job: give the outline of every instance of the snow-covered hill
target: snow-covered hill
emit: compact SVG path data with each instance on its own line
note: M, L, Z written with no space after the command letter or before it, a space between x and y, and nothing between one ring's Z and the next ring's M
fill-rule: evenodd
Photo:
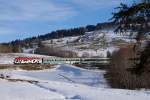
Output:
M98 56L101 57L106 57L108 52L112 53L113 51L118 50L119 46L123 44L127 44L135 41L135 40L130 38L129 35L125 35L115 34L114 32L110 31L92 31L94 32L89 32L85 33L85 35L78 36L72 37L67 37L58 39L54 39L45 41L43 41L43 45L44 44L48 46L60 47L61 49L68 50L72 51L77 53L79 57L85 56L88 57Z
M109 88L105 82L105 80L103 77L104 71L91 71L75 67L76 66L64 65L61 65L56 67L55 69L38 71L33 71L13 70L0 70L0 74L2 74L5 76L9 76L9 78L4 79L0 79L0 97L4 100L134 100L132 99L139 100L149 100L150 98L150 92L148 91L143 90L139 91L133 90L111 89Z

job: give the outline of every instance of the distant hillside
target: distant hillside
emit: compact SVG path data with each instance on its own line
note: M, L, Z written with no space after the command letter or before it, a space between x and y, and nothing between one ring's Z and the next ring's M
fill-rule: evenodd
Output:
M32 47L36 45L35 44L37 45L38 44L42 41L53 39L57 39L65 37L78 36L83 35L87 32L89 32L99 30L106 30L113 29L114 25L114 23L112 22L106 22L104 23L99 23L95 25L88 25L84 27L73 28L69 29L64 29L53 31L44 35L35 36L33 37L27 38L23 40L15 40L8 43L3 43L3 45L7 46L5 45L11 46L12 50L9 52L21 52L23 51L19 49L26 48L34 48Z

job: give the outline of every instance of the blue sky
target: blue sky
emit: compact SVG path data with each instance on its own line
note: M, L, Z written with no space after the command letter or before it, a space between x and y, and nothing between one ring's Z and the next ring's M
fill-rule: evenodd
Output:
M17 39L21 39L32 36L37 36L41 34L43 34L59 29L66 29L71 28L88 25L89 24L95 24L99 22L103 22L108 21L109 18L111 18L111 14L114 10L114 8L118 6L121 2L129 4L133 2L133 0L0 0L0 42L6 42Z

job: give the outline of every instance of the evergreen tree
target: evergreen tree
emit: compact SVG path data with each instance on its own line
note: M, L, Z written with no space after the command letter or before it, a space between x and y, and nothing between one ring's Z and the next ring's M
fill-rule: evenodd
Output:
M112 18L115 23L117 26L116 30L114 31L117 32L121 33L129 31L133 31L137 33L137 39L136 37L137 43L141 43L139 41L143 38L144 34L150 31L150 2L149 2L150 0L143 0L142 2L137 4L135 3L130 7L125 4L121 4L119 8L118 6L119 11L117 13L113 13L113 18ZM145 49L141 52L135 67L136 72L140 72L140 73L144 71L140 71L145 69L144 65L145 66L149 66L150 68L150 65L146 63L149 61L150 57L150 47L149 42Z

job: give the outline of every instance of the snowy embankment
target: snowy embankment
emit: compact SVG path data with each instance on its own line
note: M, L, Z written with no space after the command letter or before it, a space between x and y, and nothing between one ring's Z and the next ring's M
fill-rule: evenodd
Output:
M55 100L134 100L132 99L139 100L149 100L150 98L150 92L148 91L137 91L129 90L113 89L109 89L103 76L103 74L106 72L102 71L91 71L80 68L74 67L76 66L64 65L58 65L60 66L56 66L56 68L47 70L35 71L14 70L10 69L0 70L0 74L2 74L5 76L9 76L9 78L5 80L5 79L1 80L0 78L0 97L4 100ZM16 79L25 80L37 81L38 82L19 81ZM13 82L8 79L14 80Z

